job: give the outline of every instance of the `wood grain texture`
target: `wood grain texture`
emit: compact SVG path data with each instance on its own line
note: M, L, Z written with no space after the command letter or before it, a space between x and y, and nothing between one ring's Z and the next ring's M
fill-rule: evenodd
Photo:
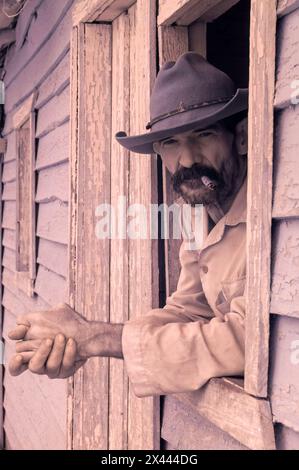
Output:
M241 386L232 382L227 379L211 379L208 384L195 392L176 394L174 395L177 400L185 403L205 418L248 448L256 450L268 450L275 449L274 433L270 405L268 401L264 399L260 399L247 394Z
M299 242L298 237L299 219L284 220L278 221L274 225L272 245L272 271L271 294L271 300L270 309L272 313L294 317L299 317L299 276L298 272L299 254Z
M35 169L39 170L55 166L60 163L65 162L69 159L69 153L70 149L69 140L70 125L69 122L65 122L65 123L55 129L38 140L37 154L36 161Z
M89 320L109 321L109 282L110 276L109 265L110 239L97 239L95 232L97 220L94 209L101 203L110 203L110 161L111 117L111 25L103 24L83 24L79 26L78 49L78 57L75 49L72 53L72 68L79 72L72 80L77 80L78 86L74 83L72 89L72 126L72 148L71 163L72 173L70 202L71 200L70 217L70 260L69 299L75 309ZM77 372L74 378L74 388L69 401L71 422L69 432L71 441L68 445L76 449L108 449L108 358L103 357L90 359L87 364Z
M276 67L276 79L275 104L275 108L285 108L295 102L299 104L299 8L278 21L277 32L277 44Z
M2 201L10 200L15 201L16 199L16 181L12 181L12 182L5 183L3 186L2 199Z
M167 26L176 23L176 25L188 25L200 18L204 21L211 21L219 16L240 0L203 0L199 2L198 0L159 0L159 5L158 26L162 25Z
M145 132L145 126L149 119L149 111L150 95L156 74L156 2L152 0L139 0L129 9L130 33L130 133L133 135ZM158 273L158 245L157 240L151 240L147 231L147 239L135 239L129 238L129 318L144 314L152 308L158 307L159 284ZM160 449L159 397L146 397L141 399L136 397L131 387L129 388L128 435L128 449ZM129 185L129 204L143 204L147 209L152 204L157 203L157 164L156 159L150 156L131 153L130 158Z
M299 366L299 320L296 318L285 317L273 315L271 322L271 363L269 379L269 393L274 422L282 423L297 432L299 432L299 409L298 404L299 382L299 376L298 372Z
M16 179L16 160L12 160L12 161L6 163L4 162L2 166L2 181L3 183L15 181Z
M273 203L272 216L276 218L286 218L299 216L299 187L298 164L299 137L298 133L299 105L292 107L288 107L282 111L276 112L275 141L274 177L273 182Z
M58 165L44 169L38 172L37 179L37 187L35 199L35 203L41 203L53 201L57 199L64 202L68 202L69 195L68 190L69 166L68 162L65 162Z
M56 95L59 95L62 91L68 84L70 80L70 54L67 50L65 54L61 59L61 60L56 67L42 83L39 88L38 97L34 108L38 109L45 105L48 101Z
M71 11L69 10L59 23L50 37L43 45L22 70L22 73L18 74L15 80L11 83L10 87L6 90L6 111L7 113L16 108L36 89L40 86L43 81L49 76L66 53L69 48L71 25ZM7 123L5 125L5 134L10 130Z
M2 228L6 228L14 230L16 229L16 205L15 201L6 201L4 204L3 211L2 224Z
M50 132L58 127L67 121L68 121L70 113L70 89L67 85L61 92L60 94L56 95L41 108L40 108L38 112L36 132L36 138L39 138Z
M54 200L53 202L43 203L39 204L37 223L37 228L36 235L40 237L44 238L48 240L60 243L67 244L68 240L68 204L58 200Z
M39 238L37 262L41 265L55 273L67 278L68 273L67 270L67 245L60 244Z
M272 192L273 125L274 74L275 58L276 0L271 0L261 3L256 0L252 0L251 5L250 60L249 96L248 177L247 210L247 275L246 298L245 351L246 360L245 369L245 390L256 396L267 397L269 324L270 279ZM259 196L263 187L263 199Z
M118 206L120 196L125 198L125 206L128 206L129 153L124 147L120 146L114 137L115 133L121 129L129 133L129 115L130 111L129 94L130 65L129 61L130 55L129 43L130 35L129 16L124 12L112 23L112 73L112 106L111 141L111 204L115 211ZM128 378L126 373L124 361L110 357L109 375L109 449L128 449ZM124 323L128 318L128 303L129 287L128 264L128 240L125 233L125 238L112 238L110 248L111 252L110 265L110 323Z
M188 28L183 26L159 26L158 31L159 59L159 68L161 68L166 61L175 61L182 54L188 51ZM179 250L182 240L170 238L165 240L164 246L165 262L166 296L171 295L176 289L180 271ZM175 196L172 186L171 175L165 166L162 161L163 193L163 202L167 204L168 206L174 204ZM173 228L172 219L169 222L169 232L173 234Z
M73 9L73 26L78 26L80 22L90 22L95 20L100 21L104 21L111 22L123 12L129 8L136 0L76 0Z
M6 86L8 90L12 83L21 73L21 72L34 57L53 34L56 30L58 25L72 5L73 0L59 0L53 9L53 1L49 0L43 0L40 4L36 12L37 14L36 19L33 19L27 31L27 40L19 49L17 44L14 56L14 60L7 71L6 78ZM26 6L34 10L34 4Z
M34 106L37 94L35 90L22 104L22 105L18 107L13 116L13 123L14 129L19 128L21 127L28 118L28 117L34 108Z
M234 439L228 434L222 431L194 410L194 408L185 403L178 401L173 395L169 395L164 398L163 414L161 436L167 443L167 449L178 450L249 450L244 446Z
M7 247L13 250L15 249L15 230L5 229L3 230L2 245L2 246Z
M60 303L67 301L67 283L64 277L57 274L41 265L39 265L37 272L36 280L34 288L34 292L38 294L42 299L52 306L54 306Z

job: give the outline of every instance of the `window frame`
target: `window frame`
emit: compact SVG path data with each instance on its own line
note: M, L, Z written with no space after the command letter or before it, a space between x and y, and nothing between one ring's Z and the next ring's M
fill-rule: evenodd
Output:
M246 446L256 449L275 449L275 441L270 403L267 398L268 362L269 355L270 283L272 189L273 133L273 114L275 63L276 3L272 0L268 1L264 10L259 9L258 0L251 0L250 37L249 115L248 122L249 143L248 156L247 227L247 271L246 294L245 351L245 364L244 383L229 378L211 379L204 389L192 393L175 395L164 399L172 401L175 399L196 408L198 412ZM160 67L166 60L175 60L183 52L188 51L188 41L192 36L187 27L196 20L196 36L201 38L197 52L205 53L206 22L215 19L238 2L234 0L217 0L197 2L193 0L159 0L158 32ZM255 110L254 104L262 99L265 103L266 112L259 115ZM259 187L265 188L265 199L262 204L258 201ZM253 407L255 418L248 411L244 403L250 398ZM229 403L234 396L235 412L225 409L225 403ZM256 46L258 42L265 52L261 60ZM173 240L166 243L166 253L173 250ZM256 120L263 131L256 131ZM215 415L208 410L212 402ZM256 433L255 443L249 437ZM167 186L167 176L164 170L164 181ZM169 267L166 261L166 270L173 272ZM243 427L238 424L241 415ZM262 425L255 427L254 420ZM219 395L219 400L214 400L214 395ZM267 16L267 27L264 20ZM251 85L258 82L259 86ZM260 137L263 132L264 140ZM167 289L170 283L168 279Z

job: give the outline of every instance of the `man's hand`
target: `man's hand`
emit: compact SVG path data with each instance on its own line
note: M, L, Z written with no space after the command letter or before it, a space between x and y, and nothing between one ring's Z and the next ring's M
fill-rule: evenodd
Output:
M75 360L79 361L87 359L88 355L86 348L91 332L89 322L85 319L69 306L65 303L57 305L48 311L42 311L30 313L17 317L17 327L8 333L9 338L15 340L24 340L16 345L16 352L25 352L36 351L37 347L41 347L41 340L52 340L60 334L67 339L72 338L77 346ZM54 351L59 350L59 335L57 340L55 338Z
M77 349L76 342L71 338L67 340L61 333L55 336L54 341L50 339L42 340L35 340L21 341L16 344L16 350L18 354L14 355L10 360L9 365L10 374L14 376L19 375L28 369L32 372L38 374L44 374L51 378L66 378L74 374L78 368L82 366L85 360L76 361Z

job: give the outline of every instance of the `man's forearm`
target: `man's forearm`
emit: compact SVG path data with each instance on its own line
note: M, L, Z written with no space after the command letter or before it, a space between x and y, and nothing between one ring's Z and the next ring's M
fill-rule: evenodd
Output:
M99 356L102 357L112 357L119 358L123 359L122 346L122 338L123 324L114 324L94 321L90 321L88 327L88 334L85 342L84 349L84 354L87 357Z

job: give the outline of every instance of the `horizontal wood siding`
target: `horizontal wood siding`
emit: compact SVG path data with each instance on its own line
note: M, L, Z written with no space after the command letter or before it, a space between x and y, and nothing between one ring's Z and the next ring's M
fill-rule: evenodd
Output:
M16 44L12 47L6 59L5 71L6 101L6 117L4 131L7 141L7 148L2 168L3 198L3 215L2 219L3 237L2 277L3 291L2 303L4 310L4 335L6 339L6 351L8 358L13 352L13 343L7 339L7 330L12 328L18 315L33 311L46 309L60 302L67 301L67 285L68 267L67 254L68 232L69 138L70 77L69 48L71 29L71 7L74 0L59 0L54 9L52 0L31 0L19 17L16 29ZM4 379L5 392L4 399L5 415L4 424L6 439L6 447L12 449L66 449L66 382L38 376L27 372L16 378L11 377L6 369ZM14 115L35 88L37 92L36 108L36 160L35 164L36 182L35 202L36 208L37 274L34 287L35 295L32 299L26 293L26 289L15 270L16 204L16 138L13 121Z
M276 74L275 115L273 194L272 260L271 295L270 309L271 313L269 391L274 423L281 423L275 426L276 444L278 449L299 449L299 410L298 406L299 384L299 280L298 272L299 262L299 180L298 165L299 135L298 131L299 111L299 2L295 0L278 0Z

